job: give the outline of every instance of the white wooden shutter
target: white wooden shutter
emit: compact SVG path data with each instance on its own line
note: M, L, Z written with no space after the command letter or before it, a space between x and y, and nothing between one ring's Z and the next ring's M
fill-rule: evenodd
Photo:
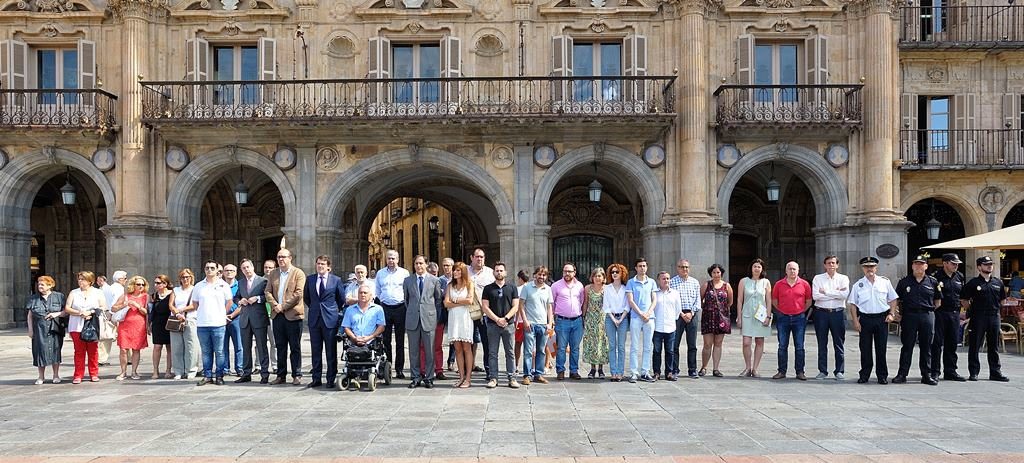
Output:
M1003 128L1008 130L1004 136L1000 137L1003 143L1002 152L1002 157L1004 162L1018 162L1022 159L1021 154L1022 150L1021 129L1022 125L1021 120L1021 95L1016 93L1007 93L1002 95L1002 119Z
M647 64L648 60L647 51L647 37L640 35L627 35L623 40L623 65L626 76L642 77L647 75ZM644 81L636 80L626 80L624 86L624 99L627 103L636 101L639 104L646 99L645 91L646 86ZM638 110L643 108L634 108Z
M901 96L901 130L918 130L918 112L917 96L916 94L908 93L903 93Z
M204 39L197 37L186 41L186 80L193 81L204 81L209 80L209 69L211 64L210 49L209 42Z
M958 94L953 96L951 103L954 123L953 128L957 130L952 134L951 140L952 144L951 149L955 150L952 154L952 159L948 160L958 164L964 164L971 165L976 163L976 135L972 130L975 126L975 94Z
M450 36L444 36L440 42L440 61L441 77L446 78L456 78L462 76L461 65L461 39ZM460 96L460 83L449 81L442 84L442 98L448 105L448 109L452 112L456 111Z
M974 129L975 125L975 94L958 94L953 96L951 111L952 110L954 117L954 124L953 128L960 130Z
M276 80L276 39L261 37L258 42L260 80L269 81Z
M823 85L828 83L828 40L826 36L822 35L816 35L805 39L806 79L806 84L813 85Z
M1009 129L1021 129L1021 95L1014 93L1007 93L1002 95L1002 128Z
M392 66L391 59L391 41L385 37L378 36L369 38L368 57L368 77L371 79L386 79L390 78ZM371 83L368 98L368 102L378 102L386 100L386 96L390 91L384 83Z
M79 73L78 80L79 88L85 90L90 90L95 88L96 82L95 42L79 39L77 46L78 69ZM94 105L94 93L81 94L82 104L89 106Z
M0 76L0 85L8 89L23 89L27 88L28 63L28 45L24 42L13 40L8 40L0 42ZM24 95L14 95L11 99L1 102L4 104L24 105Z
M754 52L755 40L753 36L749 34L743 34L738 37L737 42L737 68L736 72L737 84L742 85L752 85L754 82ZM743 89L739 91L738 100L742 102L749 102L753 101L754 89Z
M552 37L552 76L561 77L571 77L573 74L573 47L574 41L571 36L564 35ZM571 87L570 81L557 81L552 83L552 100L557 102L564 100Z

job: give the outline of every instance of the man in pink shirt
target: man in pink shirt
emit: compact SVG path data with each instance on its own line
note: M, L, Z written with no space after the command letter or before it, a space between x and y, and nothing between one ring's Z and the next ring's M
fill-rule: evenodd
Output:
M579 349L583 334L583 322L582 313L584 294L584 285L575 278L576 269L573 263L566 263L563 267L562 278L551 286L553 301L553 310L555 317L555 327L557 351L556 358L557 380L565 380L565 368L566 346L570 348L569 368L570 378L574 380L582 379L578 373L579 363Z
M804 342L808 311L811 306L813 293L810 284L805 280L799 277L799 265L793 261L789 261L786 266L786 278L775 283L772 292L772 298L773 306L779 316L776 317L779 343L778 352L778 371L771 379L785 379L788 366L788 349L790 332L792 333L795 350L795 363L796 379L806 381L804 369L805 365L805 355Z

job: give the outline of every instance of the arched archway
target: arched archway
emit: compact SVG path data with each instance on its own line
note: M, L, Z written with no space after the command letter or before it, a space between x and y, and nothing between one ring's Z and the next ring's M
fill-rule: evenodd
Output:
M956 202L933 197L922 199L911 205L905 212L907 219L914 224L907 232L908 253L905 258L909 267L913 259L922 247L965 237L973 233L967 231L969 221L965 221ZM964 249L929 249L927 254L931 255L929 266L941 266L941 254L948 252L954 252L969 262ZM939 223L939 233L937 239L929 239L927 235L928 222L934 219Z

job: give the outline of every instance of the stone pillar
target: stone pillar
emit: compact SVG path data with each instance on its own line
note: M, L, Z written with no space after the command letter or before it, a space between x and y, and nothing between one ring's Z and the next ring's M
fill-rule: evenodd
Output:
M862 182L860 204L865 215L872 218L894 219L898 217L894 204L894 179L895 171L893 154L898 116L899 101L897 87L899 81L894 16L898 11L898 6L892 0L865 0L863 4L864 14L864 55L863 64L865 84L864 91L864 138L863 161L860 165Z
M294 215L286 218L286 227L282 229L287 237L286 246L293 253L293 264L307 271L314 268L316 256L329 251L333 261L341 257L335 250L319 248L318 243L316 215L317 196L316 191L316 146L296 147L297 160L294 171L296 190L296 197Z
M537 226L538 218L534 209L535 187L534 178L533 147L528 145L515 145L513 149L515 162L512 167L514 175L513 195L513 207L516 214L514 228L514 253L508 260L515 268L530 267L538 265L546 265L547 260L539 260L537 253L537 248L542 247L546 248L547 242L534 240L534 230ZM505 246L502 242L502 253L504 258Z
M32 233L27 230L18 230L6 228L0 230L0 281L9 282L0 286L0 328L9 328L19 325L24 325L26 320L25 303L33 287L30 273L26 271L29 267Z
M525 266L525 263L519 261L516 251L517 238L515 225L497 225L497 229L499 249L498 260L505 262L509 273L514 275L521 264Z

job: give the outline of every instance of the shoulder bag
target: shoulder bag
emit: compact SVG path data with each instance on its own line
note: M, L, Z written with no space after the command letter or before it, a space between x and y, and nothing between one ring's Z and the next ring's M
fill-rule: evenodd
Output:
M471 303L468 307L470 316L473 321L480 321L483 317L483 313L480 301L478 292L474 283L470 282L468 286L471 293Z
M165 329L169 332L183 332L185 329L187 323L187 319L179 319L173 315L168 318L165 324ZM189 298L186 306L191 304L193 292L190 292Z
M100 340L99 330L100 331L99 325L102 315L95 311L93 315L89 320L84 320L84 325L80 334L80 340L86 342L95 342Z

